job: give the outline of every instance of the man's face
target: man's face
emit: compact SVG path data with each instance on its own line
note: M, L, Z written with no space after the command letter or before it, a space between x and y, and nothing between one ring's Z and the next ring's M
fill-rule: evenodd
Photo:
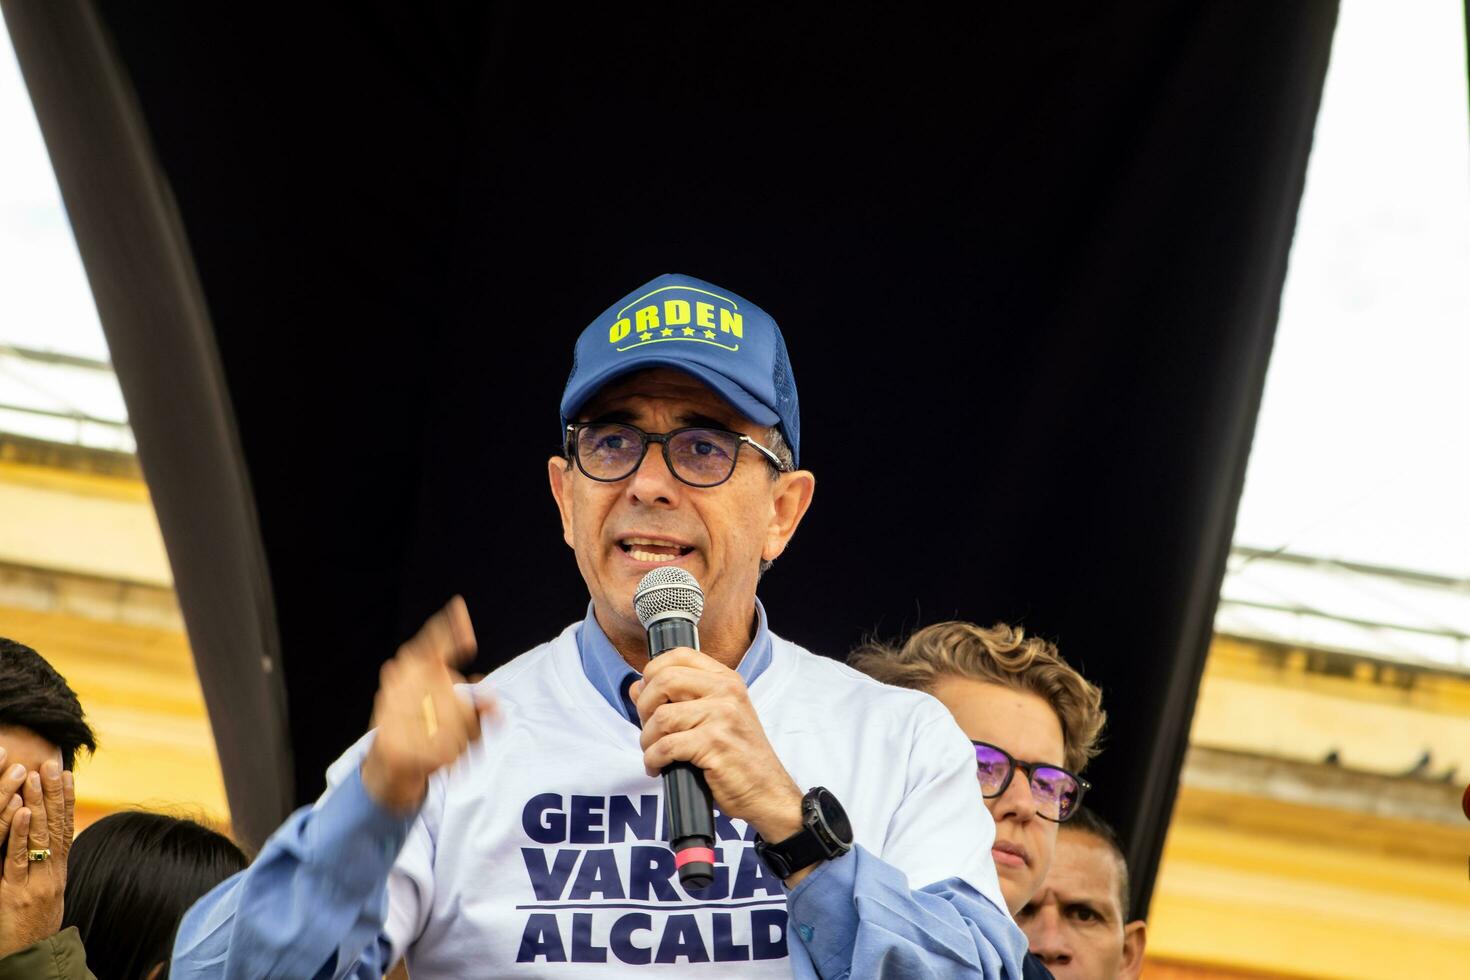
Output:
M1117 856L1104 840L1084 831L1069 830L1064 826L1059 835L1051 868L1039 891L1015 917L1027 936L1031 952L1040 958L1058 980L1133 980L1141 972L1146 928L1142 920L1124 924L1121 900L1122 875Z
M760 562L781 554L810 502L814 479L803 470L772 479L772 469L759 452L744 446L730 480L715 487L698 488L682 483L670 472L659 446L654 443L633 475L612 484L593 480L558 456L549 461L550 483L561 514L565 541L574 549L578 565L596 606L599 622L614 640L643 635L631 602L637 584L649 570L669 564L684 568L697 579L706 594L705 615L699 627L707 649L747 639ZM616 380L593 397L580 413L581 420L626 422L653 434L688 426L711 426L743 433L764 444L766 430L748 421L706 386L682 372L655 368Z
M1046 701L1035 694L965 677L943 676L930 692L947 706L968 738L997 745L1018 760L1063 766L1064 748L1060 720ZM1046 877L1059 825L1040 816L1026 774L1018 768L1002 795L984 800L995 822L996 837L992 852L1006 905L1014 916Z

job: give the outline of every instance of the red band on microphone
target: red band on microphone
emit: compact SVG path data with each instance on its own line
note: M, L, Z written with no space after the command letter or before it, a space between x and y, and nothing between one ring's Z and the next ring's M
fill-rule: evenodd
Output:
M689 847L675 853L676 868L681 868L688 863L700 861L713 865L716 863L716 854L711 848Z

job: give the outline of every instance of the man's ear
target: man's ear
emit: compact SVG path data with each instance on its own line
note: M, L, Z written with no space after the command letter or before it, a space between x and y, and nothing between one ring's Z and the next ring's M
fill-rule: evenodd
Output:
M1135 980L1139 977L1143 965L1146 942L1146 922L1142 920L1135 920L1124 925L1124 937L1123 956L1118 976L1124 980Z
M564 541L569 547L573 547L573 519L570 484L573 478L572 468L564 456L552 456L548 462L548 474L551 490L559 511L563 527Z
M810 471L799 470L782 474L778 477L774 491L772 517L762 555L762 560L773 561L782 554L811 503L815 485L815 476Z

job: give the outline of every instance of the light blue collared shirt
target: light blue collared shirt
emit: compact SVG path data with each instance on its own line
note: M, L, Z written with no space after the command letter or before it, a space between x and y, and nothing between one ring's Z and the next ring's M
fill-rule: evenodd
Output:
M627 693L629 685L640 676L621 656L597 622L593 605L589 603L587 614L577 632L577 642L584 673L593 686L608 704L623 714L634 724L639 724L636 709ZM747 687L751 686L770 664L772 657L772 643L763 606L757 598L755 602L757 625L755 636L737 668Z

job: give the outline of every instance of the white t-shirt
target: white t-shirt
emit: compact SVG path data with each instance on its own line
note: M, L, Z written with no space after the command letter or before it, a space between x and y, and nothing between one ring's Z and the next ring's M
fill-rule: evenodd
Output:
M523 654L481 681L480 691L497 699L498 710L463 758L431 779L428 796L390 876L387 935L416 980L469 977L496 971L571 978L650 970L705 977L787 977L785 890L753 851L754 831L740 821L717 816L719 866L713 886L693 896L681 888L663 830L662 781L644 775L638 729L601 696L583 672L573 624L554 640ZM973 748L942 705L926 694L885 685L773 635L772 661L750 687L751 700L779 759L800 787L826 786L845 807L858 845L902 871L913 889L958 876L1001 909L1005 907L989 851L995 830L974 778ZM328 778L335 785L359 764L366 739L334 763Z

